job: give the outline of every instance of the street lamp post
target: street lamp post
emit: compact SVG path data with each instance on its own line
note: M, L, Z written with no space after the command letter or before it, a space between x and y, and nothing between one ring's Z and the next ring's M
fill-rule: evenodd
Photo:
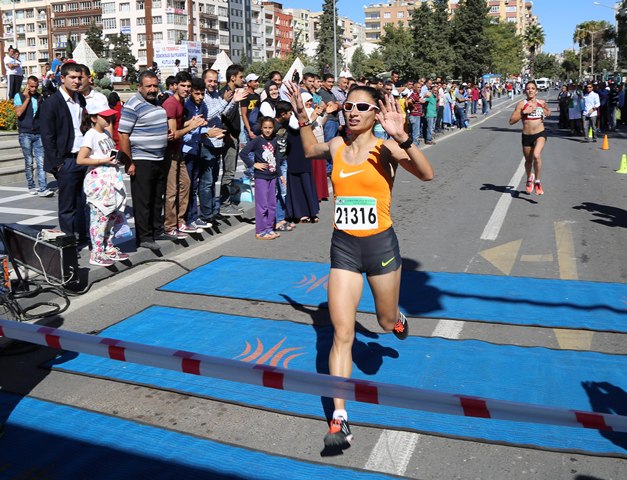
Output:
M618 32L618 23L617 18L621 11L620 7L617 6L618 2L613 6L606 5L596 1L592 3L597 6L611 9L615 12L614 19L614 31L616 36ZM618 70L617 69L618 57L618 48L616 38L614 40L614 71Z
M333 58L334 64L334 76L336 80L338 76L337 63L337 30L336 7L336 0L334 0L333 5L333 27L334 49L334 60Z
M593 80L594 78L594 34L604 31L612 27L607 27L605 28L593 31L588 30L580 28L578 29L581 31L590 34L591 40L591 73ZM580 78L581 76L581 46L580 48Z

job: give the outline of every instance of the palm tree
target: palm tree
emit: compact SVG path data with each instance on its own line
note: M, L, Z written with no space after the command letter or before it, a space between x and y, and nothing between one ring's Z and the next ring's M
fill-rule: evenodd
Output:
M528 26L524 33L523 38L526 46L529 52L529 67L530 77L533 78L534 74L536 53L538 48L545 43L545 35L542 26L536 23Z

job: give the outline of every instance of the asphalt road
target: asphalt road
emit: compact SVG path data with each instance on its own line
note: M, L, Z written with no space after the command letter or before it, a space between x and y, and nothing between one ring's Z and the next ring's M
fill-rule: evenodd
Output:
M510 127L507 121L514 104L504 99L489 117L474 119L471 129L436 139L437 144L424 150L435 167L436 179L424 184L402 171L395 182L393 216L406 268L434 271L627 283L627 175L616 174L622 153L627 151L624 132L611 135L609 151L600 150L601 143L585 143L557 132L555 116L546 121L550 137L544 153L543 185L546 193L541 197L522 193L520 126ZM492 444L416 433L354 425L355 442L342 455L322 456L321 451L326 425L320 420L255 409L157 389L43 369L38 366L56 352L42 348L19 355L0 356L0 383L2 389L248 448L307 461L387 473L417 479L625 479L627 460ZM329 321L326 310L295 309L290 305L162 292L155 289L184 273L173 263L140 266L97 283L87 295L73 298L69 310L49 324L80 332L96 332L154 304L298 322ZM327 262L331 229L331 204L323 202L318 225L302 225L273 242L256 242L252 224L236 221L220 235L173 250L167 255L191 269L223 255L230 255ZM481 340L493 343L596 351L626 355L626 335L610 333L412 318L411 335ZM370 330L379 331L374 315L360 313L357 320ZM555 92L540 95L554 99ZM244 278L252 272L236 272Z

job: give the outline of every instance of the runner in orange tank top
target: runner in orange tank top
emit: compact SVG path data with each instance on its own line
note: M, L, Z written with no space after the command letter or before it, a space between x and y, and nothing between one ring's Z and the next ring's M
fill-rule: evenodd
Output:
M325 143L318 143L312 131L297 85L292 83L288 87L299 124L306 158L333 158L332 180L335 200L334 215L334 228L331 245L331 266L328 285L328 303L334 334L329 360L329 374L349 378L352 370L352 348L354 340L357 308L362 294L364 272L373 294L378 322L385 331L392 331L400 340L408 336L408 321L398 308L401 272L401 257L390 214L392 186L399 165L422 181L430 181L435 174L426 156L414 145L404 129L404 122L399 103L391 95L382 100L378 92L370 87L357 87L350 91L343 107L350 139L336 137ZM324 439L325 447L335 449L347 448L352 438L344 399L334 398L334 411L329 430ZM391 139L383 141L373 135L375 119L385 130Z

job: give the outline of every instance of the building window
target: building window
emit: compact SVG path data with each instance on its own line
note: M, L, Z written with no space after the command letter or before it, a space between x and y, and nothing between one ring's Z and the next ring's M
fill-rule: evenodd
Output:
M66 6L66 11L77 11L79 8L79 4L77 3L68 3Z
M90 10L92 7L91 2L83 1L84 2L80 2L80 9L83 10Z
M158 33L154 33L153 36L154 41L162 41L163 39L163 32L156 32Z
M66 26L65 21L65 19L54 19L53 22L53 26L56 28L62 28Z
M143 1L137 1L136 5L136 9L138 10L142 10L142 12L145 8L145 5Z
M117 27L116 19L114 18L106 18L102 20L103 25L103 29L116 29Z
M136 21L136 25L141 26L145 25L145 17L137 17Z
M499 6L491 6L490 9L490 13L499 13Z
M116 7L115 3L103 3L102 6L102 13L105 14L111 14L115 13L115 7Z
M391 18L391 13L389 12L384 12L384 18L387 19Z
M119 6L119 11L122 12L130 12L130 3L120 3Z
M67 24L69 25L67 26L78 26L79 24L79 18L77 17L72 17L67 19L68 20Z
M161 16L153 16L153 20L152 21L153 25L162 24L163 22L163 17Z
M403 11L399 11L397 14L397 18L404 18L404 13Z

